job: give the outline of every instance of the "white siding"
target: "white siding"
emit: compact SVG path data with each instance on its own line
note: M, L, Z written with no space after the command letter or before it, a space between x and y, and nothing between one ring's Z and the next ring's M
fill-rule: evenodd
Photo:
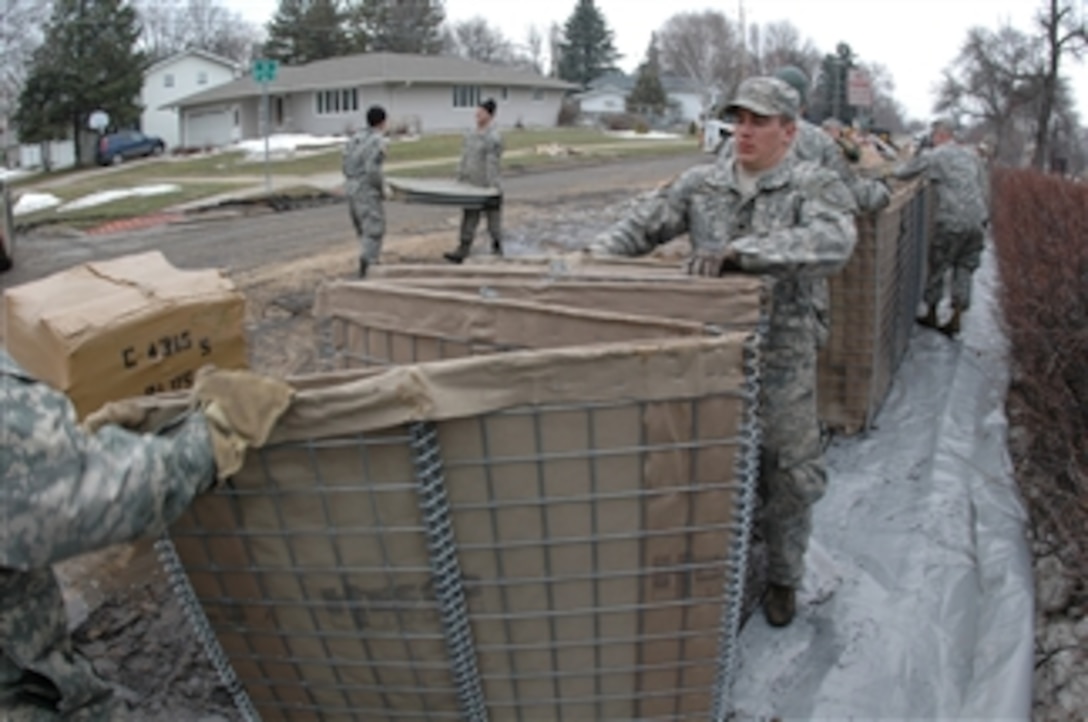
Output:
M621 93L617 91L615 92L594 93L580 99L580 108L583 113L588 114L622 113L626 111L626 97Z
M164 105L179 99L211 88L234 79L234 69L198 55L186 54L178 56L173 62L164 62L145 75L141 98L144 108L141 118L141 127L144 133L161 137L165 142L168 150L177 147L182 143L189 144L189 139L183 139L177 109L160 109Z
M700 94L692 92L673 92L668 95L670 101L677 103L680 116L685 122L699 120L703 111L703 107L702 98Z

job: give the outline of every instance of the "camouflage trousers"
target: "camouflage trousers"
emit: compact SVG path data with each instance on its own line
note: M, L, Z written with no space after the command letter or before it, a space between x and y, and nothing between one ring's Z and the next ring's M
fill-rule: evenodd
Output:
M74 649L67 628L66 612L60 588L51 568L27 571L0 570L0 718L8 722L109 722L128 719L124 703L114 697L112 687L97 675L90 662Z
M381 196L375 192L357 191L348 195L350 213L354 228L361 245L360 252L360 258L372 263L378 262L380 256L385 229L384 207Z
M501 250L502 237L501 218L501 200L500 205L483 209L463 209L459 238L459 252L464 256L468 256L476 235L482 213L486 216L487 230L492 242L492 250Z
M924 294L924 299L927 306L932 307L939 303L944 294L947 277L951 272L951 295L953 307L964 311L970 307L972 278L974 271L980 266L980 258L984 243L984 235L981 228L966 230L954 230L938 227L928 250L928 272Z
M827 478L823 460L816 400L816 346L810 342L770 350L765 354L762 384L762 415L763 437L760 482L762 502L760 523L768 551L768 581L795 589L800 586L804 571L804 560L812 525L812 507L826 492Z

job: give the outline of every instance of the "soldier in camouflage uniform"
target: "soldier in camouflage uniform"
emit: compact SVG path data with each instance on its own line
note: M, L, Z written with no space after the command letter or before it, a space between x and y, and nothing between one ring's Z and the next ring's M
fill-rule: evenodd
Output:
M892 171L892 177L908 179L924 173L935 186L937 195L936 227L928 251L928 272L924 294L927 312L919 322L929 327L938 328L937 307L943 295L947 275L951 271L951 303L953 312L949 321L938 329L950 336L960 333L962 312L970 307L972 275L979 265L984 242L984 228L988 221L988 183L984 164L973 152L953 142L952 124L942 120L934 123L931 137L933 146Z
M345 187L352 221L361 245L359 276L365 278L369 265L379 261L385 228L385 222L383 202L384 190L383 166L386 152L386 140L384 134L386 126L386 112L381 106L373 106L367 110L367 130L354 134L345 148L343 158L343 172L346 178Z
M248 431L244 422L230 429L237 403L217 392L205 394L210 406L202 406L159 435L132 433L117 423L139 423L138 406L131 402L110 406L81 428L69 399L28 375L0 347L0 514L4 520L0 536L0 718L8 722L55 721L106 722L127 719L126 706L73 645L69 636L61 590L50 566L81 554L161 532L186 509L194 497L240 466L240 456L224 452L226 437L256 432L253 445L263 443L267 430ZM199 384L222 384L224 373L239 392L268 400L269 384L275 386L275 404L264 406L268 428L286 405L285 386L241 372L214 372L202 375Z
M734 160L693 168L647 198L645 202L595 240L589 248L591 254L640 255L686 232L694 249L688 272L716 276L727 270L766 274L774 279L769 331L765 349L762 392L763 456L761 486L763 497L762 525L769 552L769 591L763 607L768 621L777 627L791 623L795 609L795 592L803 577L803 559L811 529L811 506L824 494L826 482L816 404L816 361L818 329L812 300L818 283L844 266L856 244L855 197L836 174L813 163L803 162L788 151L797 131L798 97L794 90L776 78L760 77L745 80L730 108L737 114Z
M799 116L797 123L797 132L791 150L799 160L814 162L838 174L854 195L859 211L863 213L876 213L890 203L890 190L882 181L862 177L850 166L843 148L831 137L819 127ZM822 348L830 336L831 315L830 308L830 293L826 278L815 282L813 302L819 331L818 342ZM794 66L784 66L775 72L775 77L790 85L800 95L802 115L804 111L808 88L808 79L804 72ZM727 163L732 162L733 143L726 143L719 152L719 161Z
M494 100L488 99L480 103L476 110L476 128L465 135L457 175L457 181L480 187L501 190L500 168L503 149L501 135L492 123L497 108ZM467 207L463 212L457 250L443 254L447 260L454 263L460 263L469 256L479 223L481 210ZM491 250L494 255L502 256L501 205L501 192L498 198L482 210L486 215L488 233L491 238Z

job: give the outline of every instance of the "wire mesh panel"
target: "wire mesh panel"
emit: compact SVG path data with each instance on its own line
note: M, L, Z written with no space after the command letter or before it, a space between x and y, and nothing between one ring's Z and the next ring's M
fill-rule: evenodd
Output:
M852 256L844 270L830 280L831 304L831 334L820 355L818 370L818 391L821 418L833 428L844 433L854 433L867 427L886 395L909 342L920 294L920 285L924 269L925 249L932 231L932 197L928 186L917 182L896 191L889 206L874 216L864 216L858 219L858 242Z
M403 305L409 295L389 292L404 311L403 341L341 358L346 366L383 362L384 368L295 379L296 398L265 449L251 457L229 486L199 500L171 530L178 576L190 585L197 623L220 653L240 705L267 720L443 720L725 719L743 591L759 443L755 412L758 396L759 284L744 286L752 325L744 330L708 329L707 325L607 311L579 323L565 323L569 311L495 300L500 316L463 315L470 306L455 307L444 341L482 343L471 357L420 363L420 341L433 335L428 306ZM347 326L385 317L373 283L365 305L351 288L325 298L325 309ZM344 331L343 343L368 343L366 334Z

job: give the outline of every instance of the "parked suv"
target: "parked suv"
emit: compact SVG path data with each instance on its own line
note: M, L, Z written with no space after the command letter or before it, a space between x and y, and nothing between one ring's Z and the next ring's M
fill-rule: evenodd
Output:
M117 164L127 159L137 157L143 157L162 154L165 150L165 142L157 136L150 136L134 130L124 130L102 136L99 141L97 152L97 162L101 165Z

